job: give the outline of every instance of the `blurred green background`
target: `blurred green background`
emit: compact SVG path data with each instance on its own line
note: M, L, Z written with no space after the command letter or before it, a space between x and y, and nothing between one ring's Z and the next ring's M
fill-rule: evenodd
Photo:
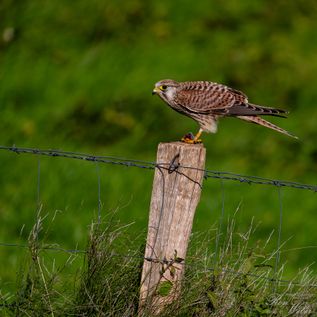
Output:
M176 141L188 131L197 132L197 123L176 113L151 94L154 83L161 79L170 78L180 81L193 80L208 80L222 83L245 92L254 103L288 109L291 113L288 120L270 120L300 137L298 141L272 131L234 119L226 119L220 122L217 135L204 135L208 169L226 171L316 184L317 160L317 39L317 2L312 0L285 1L281 0L269 1L186 1L147 1L143 0L119 1L23 1L1 0L0 8L0 144L74 151L154 161L158 142ZM43 215L47 215L44 226L48 233L45 242L56 243L65 248L85 247L89 224L96 216L98 205L98 170L94 163L42 157L40 161L41 171L40 195ZM224 229L228 219L236 212L238 230L247 230L252 219L259 227L254 236L254 241L265 240L273 229L272 250L276 247L276 242L280 208L277 189L270 187L224 182L224 193L220 181L210 179L205 182L201 202L195 218L194 231L207 230L216 226L221 213L223 193L225 203ZM37 209L38 157L0 152L0 242L14 242L25 243L34 221ZM153 171L100 165L102 214L116 209L118 219L124 223L134 222L129 229L130 235L146 234L146 229ZM282 189L283 220L282 241L286 241L281 259L291 274L296 273L299 268L316 262L316 194L300 190ZM1 247L0 281L2 292L14 289L15 277L21 258L21 249ZM62 261L63 254L50 254L48 261Z

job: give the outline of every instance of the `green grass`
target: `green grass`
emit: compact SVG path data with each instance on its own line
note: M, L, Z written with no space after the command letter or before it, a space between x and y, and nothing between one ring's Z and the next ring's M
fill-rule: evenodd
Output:
M118 223L113 212L99 224L94 223L90 226L86 253L65 253L64 260L59 263L55 262L54 250L49 250L50 246L43 235L45 220L40 214L28 238L28 247L24 253L17 278L16 293L1 293L1 311L4 316L137 316L139 309L139 292L144 246L144 232L133 240L127 234L128 226ZM317 313L316 296L316 280L308 268L303 270L291 281L280 281L283 275L283 266L275 272L272 263L276 254L267 250L271 236L262 244L252 244L250 239L256 231L254 224L250 225L247 231L237 233L235 219L231 219L220 242L217 255L212 247L215 241L217 230L212 230L207 233L193 235L186 261L186 272L182 285L182 289L179 299L161 310L160 316L233 316L285 316L291 314L295 316L313 315ZM152 306L143 307L141 316L151 316Z
M3 171L0 181L2 189L0 200L2 212L2 229L0 233L0 242L24 244L32 227L38 208L37 195L39 190L42 213L47 216L43 222L49 224L48 242L66 248L84 248L86 243L86 233L91 220L98 216L98 176L100 176L101 185L100 189L102 208L101 212L102 216L113 210L117 210L116 218L124 223L133 223L129 229L131 236L146 229L147 225L153 175L153 171L149 170L105 164L81 161L62 158L46 157L2 152L2 160L6 159L5 163L8 168ZM283 215L281 237L286 244L280 260L288 263L285 273L290 279L301 268L312 264L312 268L316 268L314 252L316 237L315 223L302 216L298 200L302 201L305 208L305 215L313 219L315 210L315 196L313 192L288 188L281 188L281 202L279 201L278 188L273 186L253 185L231 181L222 181L215 179L204 180L202 195L194 221L193 232L197 233L208 230L223 216L223 227L235 212L238 229L244 231L252 218L260 226L252 238L254 242L263 240L273 231L270 249L276 249L280 216L280 202ZM19 257L19 252L8 248L0 247L1 258L7 259L0 264L3 290L12 290L12 282ZM40 185L38 189L38 170L40 162Z

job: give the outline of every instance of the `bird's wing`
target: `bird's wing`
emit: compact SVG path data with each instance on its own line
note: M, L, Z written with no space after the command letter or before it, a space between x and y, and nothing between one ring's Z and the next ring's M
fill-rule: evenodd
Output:
M196 86L182 87L182 89L179 89L176 97L176 101L178 105L190 112L202 114L227 114L230 108L234 106L236 103L240 103L247 102L247 97L242 93L236 90L234 90L223 85L213 83L205 86Z
M202 89L200 85L197 89L191 87L179 90L176 100L177 104L192 113L205 114L211 114L225 116L244 116L265 115L269 115L283 117L287 114L287 111L280 109L265 107L249 103L246 95L240 91L218 84L212 84Z

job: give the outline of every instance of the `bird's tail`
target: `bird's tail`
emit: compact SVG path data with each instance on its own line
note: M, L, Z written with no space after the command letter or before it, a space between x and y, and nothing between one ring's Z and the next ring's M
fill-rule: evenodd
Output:
M265 120L260 117L256 116L236 116L240 119L260 125L274 130L289 136L294 138L297 139L298 139L298 137L279 127Z

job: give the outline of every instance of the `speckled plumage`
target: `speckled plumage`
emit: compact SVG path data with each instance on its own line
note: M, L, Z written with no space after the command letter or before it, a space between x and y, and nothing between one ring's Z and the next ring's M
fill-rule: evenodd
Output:
M247 97L244 93L221 84L207 81L198 81L178 82L168 79L157 82L153 91L154 94L158 94L168 105L176 111L193 119L199 123L200 127L199 136L202 131L214 133L217 131L217 122L220 117L232 116L246 121L255 123L277 131L292 137L296 137L285 130L259 117L259 115L267 115L283 117L288 113L284 110L256 105L249 102Z

